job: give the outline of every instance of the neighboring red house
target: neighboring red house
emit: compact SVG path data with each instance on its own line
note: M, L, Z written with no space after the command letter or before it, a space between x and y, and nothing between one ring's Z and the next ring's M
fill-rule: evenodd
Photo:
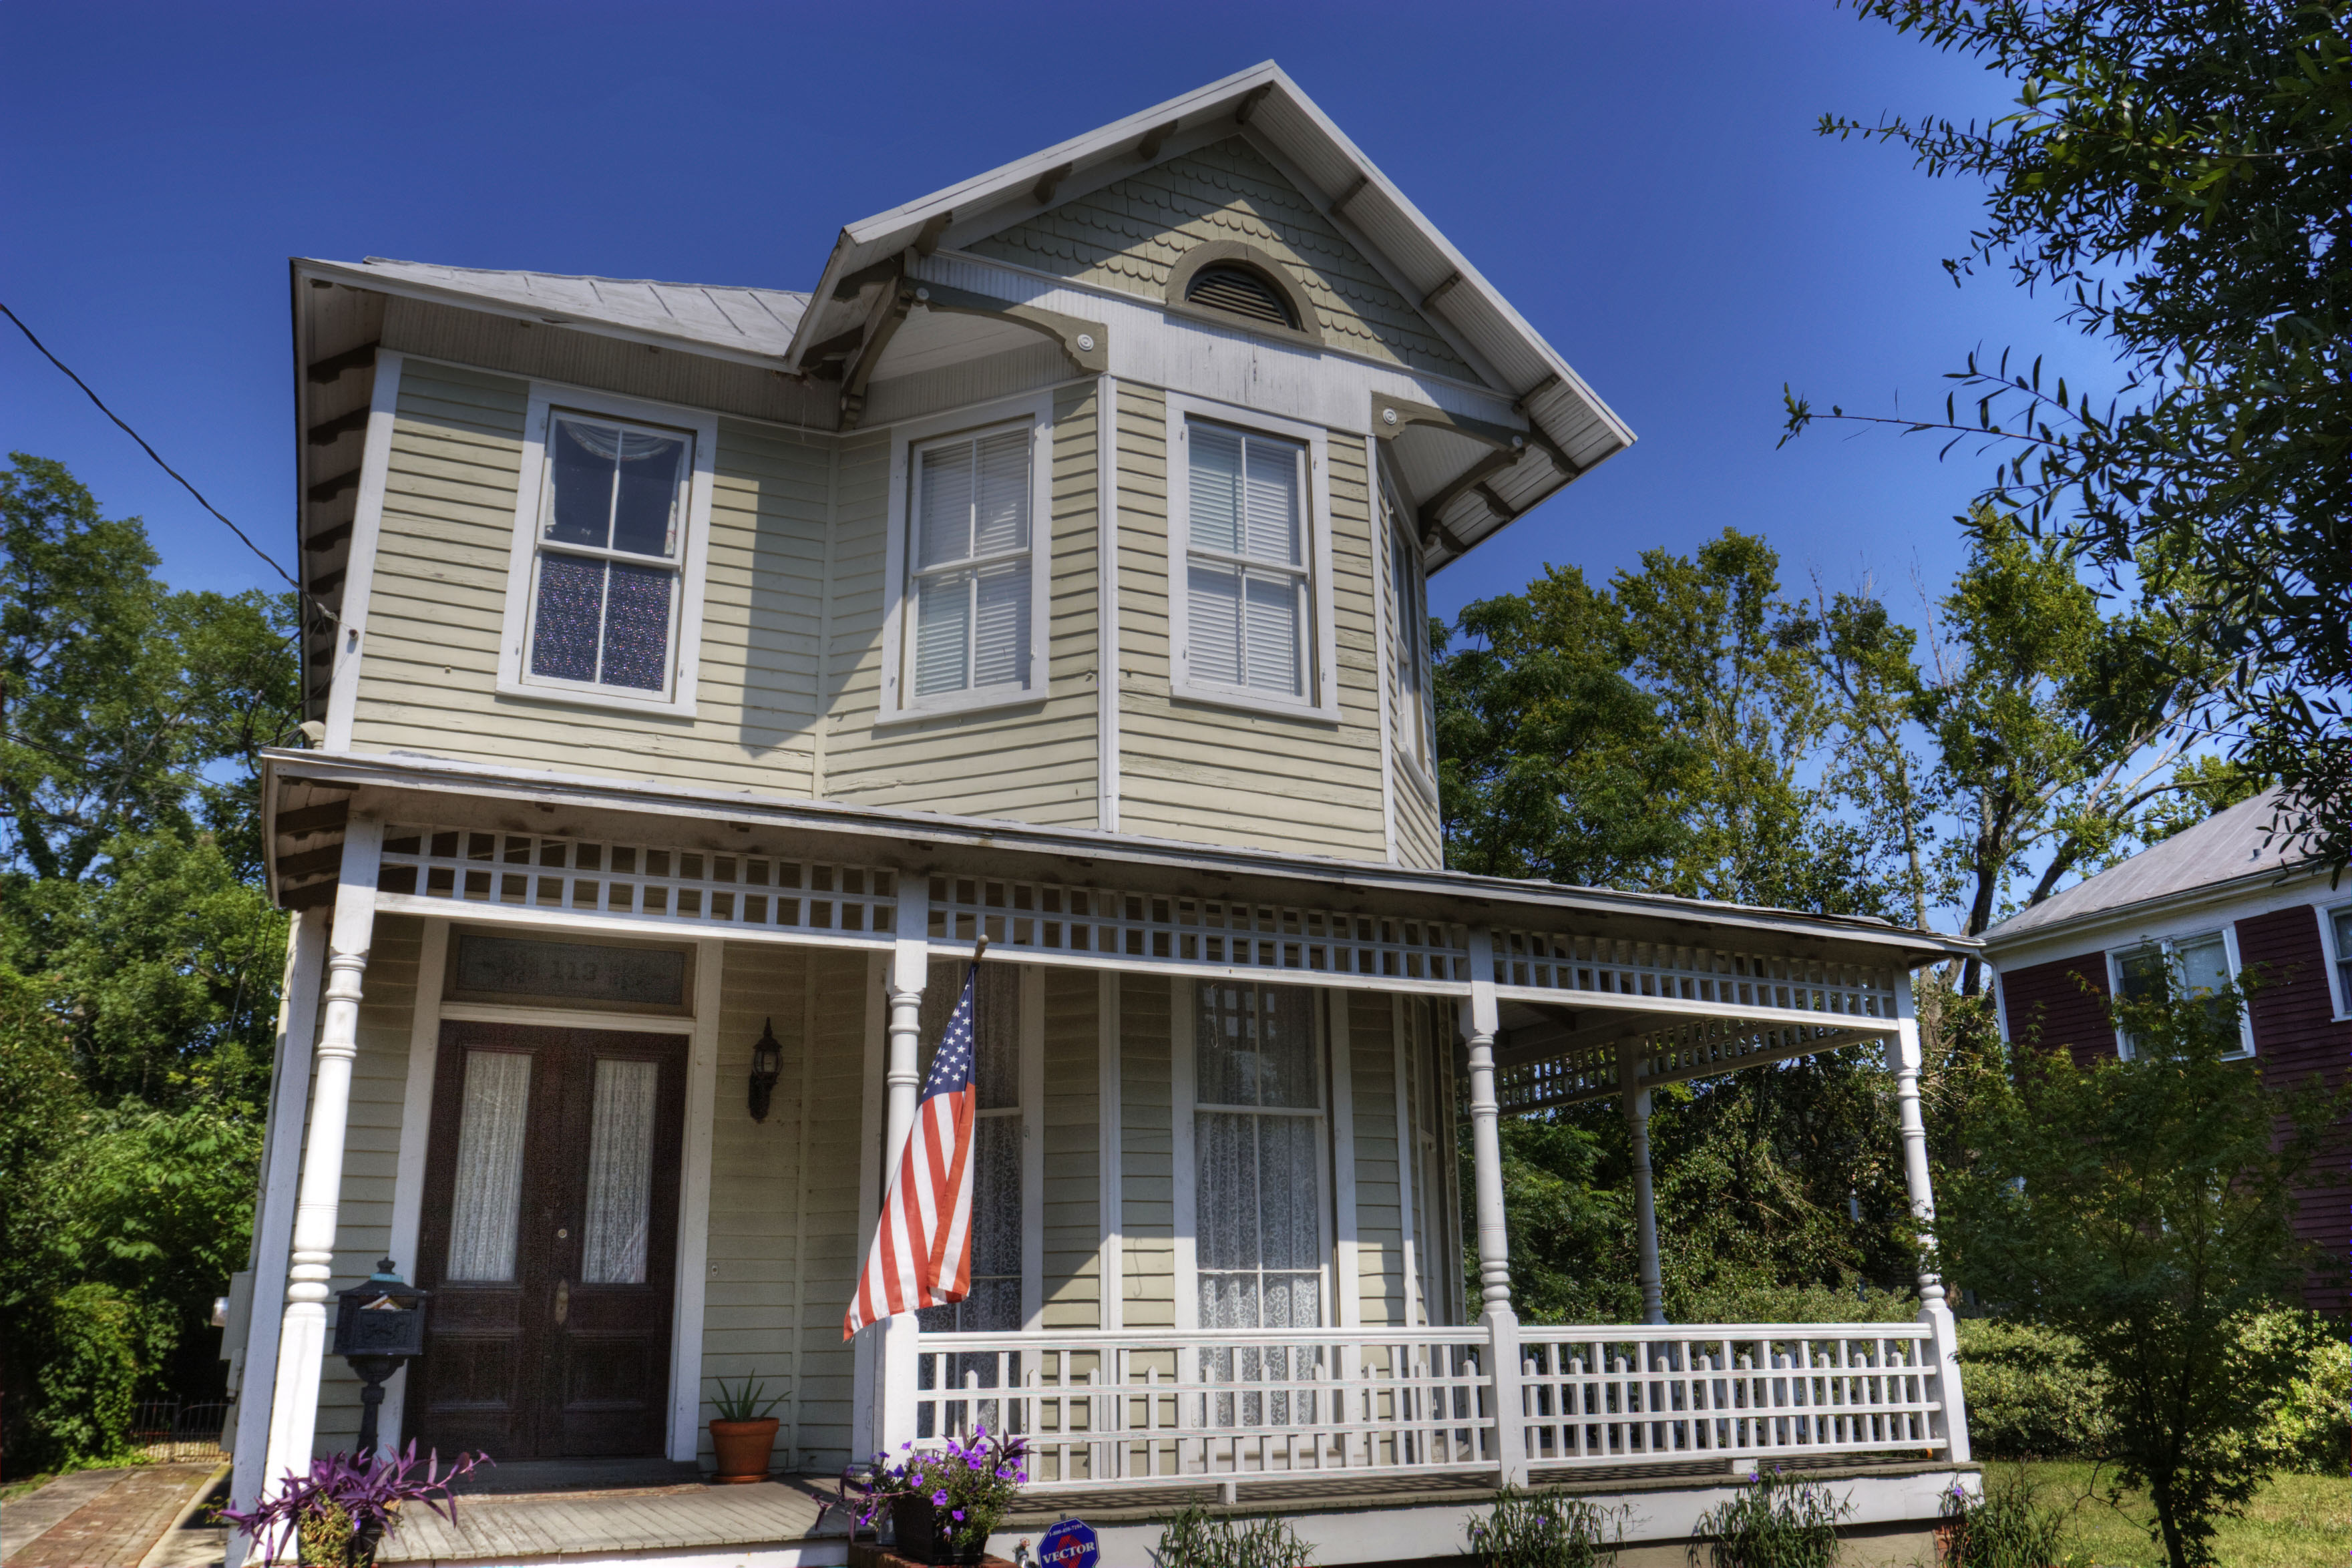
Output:
M2172 963L2192 985L2260 975L2242 1027L2244 1055L2277 1081L2295 1084L2315 1075L2340 1088L2352 1055L2352 878L2335 884L2326 869L2268 838L2276 797L2267 793L2240 804L1996 925L1984 936L2004 1034L2013 1042L2067 1047L2080 1060L2130 1051L2106 1020L2104 999L2120 991L2129 994ZM2341 1128L2302 1192L2296 1221L2299 1235L2324 1248L2329 1260L2305 1288L2311 1307L2339 1315L2347 1311L2347 1270L2352 1259L2352 1141Z

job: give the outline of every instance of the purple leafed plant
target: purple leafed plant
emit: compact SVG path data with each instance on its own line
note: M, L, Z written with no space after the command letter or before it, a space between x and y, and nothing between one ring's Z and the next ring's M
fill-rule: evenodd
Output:
M262 1550L264 1560L277 1560L289 1543L296 1543L300 1562L341 1564L371 1562L376 1542L397 1528L397 1507L407 1502L420 1502L455 1522L455 1497L451 1483L490 1461L485 1454L460 1455L442 1470L436 1451L420 1462L413 1440L404 1454L387 1461L339 1452L314 1461L306 1476L289 1470L278 1492L246 1511L224 1510L219 1516L251 1538Z

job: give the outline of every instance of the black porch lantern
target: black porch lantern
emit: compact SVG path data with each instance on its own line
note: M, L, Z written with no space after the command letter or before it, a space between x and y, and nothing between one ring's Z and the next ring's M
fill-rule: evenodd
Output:
M749 1111L754 1121L764 1122L770 1111L772 1092L781 1076L782 1057L781 1046L772 1034L772 1020L763 1021L763 1034L752 1047L749 1088Z
M395 1272L393 1258L381 1258L377 1272L360 1283L338 1293L338 1312L331 1352L344 1357L362 1381L362 1414L356 1448L362 1458L372 1456L377 1447L379 1412L383 1394L383 1385L401 1365L424 1354L427 1291L404 1282Z

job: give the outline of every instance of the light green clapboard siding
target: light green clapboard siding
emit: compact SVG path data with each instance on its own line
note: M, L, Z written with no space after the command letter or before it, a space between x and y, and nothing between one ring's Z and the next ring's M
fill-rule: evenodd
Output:
M1170 696L1166 400L1155 389L1121 384L1118 396L1121 720L1121 828L1129 833L1377 860L1384 857L1377 654L1369 500L1361 437L1335 436L1328 445L1339 724L1176 702Z
M778 1436L781 1462L789 1462L794 1436L791 1415L796 1385L798 1256L802 1216L801 1151L808 1027L808 950L767 943L728 943L723 950L710 1145L710 1191L704 1309L700 1326L703 1377L699 1452L709 1456L713 1380L754 1379L785 1401L774 1413L787 1419ZM766 1121L753 1121L745 1097L752 1046L771 1025L782 1049L781 1076Z
M1440 816L1422 784L1406 775L1419 764L1401 756L1393 763L1397 776L1391 788L1394 799L1399 863L1412 867L1438 869L1444 863L1444 847Z
M356 749L415 751L463 759L806 795L810 790L830 442L772 427L723 420L718 446L695 719L629 712L498 694L495 688L529 385L523 382L415 361L404 365L369 609L369 636L353 727Z
M1120 1160L1124 1327L1130 1329L1171 1329L1175 1322L1175 1277L1171 1060L1171 978L1129 973L1119 978Z
M330 1291L341 1291L372 1274L389 1246L423 924L416 917L386 915L375 920L359 1017ZM313 1453L320 1456L353 1447L359 1428L361 1384L341 1358L329 1355L325 1358ZM256 1305L282 1298L286 1280L255 1281ZM394 1260L405 1277L415 1278L415 1258L401 1258Z
M1095 826L1097 815L1097 751L1096 594L1098 539L1094 384L1087 383L1055 394L1047 636L1048 690L1043 701L990 712L877 725L883 658L889 450L884 439L849 443L841 455L831 653L835 688L825 741L824 791L827 798L1059 825Z
M835 1471L851 1458L854 1369L850 1348L842 1339L841 1323L859 1268L859 1176L866 1156L861 1140L868 998L874 986L866 955L812 949L808 953L808 1053L803 1061L805 1147L804 1214L799 1249L795 1449L802 1468Z
M1341 991L1336 997L1347 1010L1352 1124L1359 1306L1366 1325L1399 1324L1407 1321L1396 1129L1394 1008L1387 994Z
M1043 1241L1042 1317L1046 1330L1100 1328L1101 1149L1099 979L1089 972L1046 967L1044 972Z
M1236 136L1160 163L971 245L972 251L1076 280L1161 300L1173 265L1195 245L1223 240L1250 243L1286 266L1313 303L1327 343L1413 368L1469 379L1473 374L1428 322L1289 181L1242 137Z

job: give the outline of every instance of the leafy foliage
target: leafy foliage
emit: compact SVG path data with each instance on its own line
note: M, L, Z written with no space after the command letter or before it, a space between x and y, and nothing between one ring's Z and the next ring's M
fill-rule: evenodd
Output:
M1028 1447L1027 1439L1000 1431L992 1435L982 1422L967 1439L950 1436L940 1450L916 1450L910 1442L898 1460L877 1453L859 1488L867 1498L859 1522L871 1525L902 1499L926 1503L935 1510L935 1529L961 1550L978 1551L1027 1479Z
M1474 1517L1465 1523L1466 1552L1482 1568L1599 1568L1615 1562L1629 1509L1605 1509L1588 1499L1528 1493L1507 1486L1497 1496L1492 1513L1483 1520Z
M2018 1096L1994 1108L1977 1135L1978 1157L1946 1178L1939 1225L1948 1274L1985 1299L2070 1335L2106 1386L2107 1448L2120 1487L2147 1487L2156 1510L2158 1537L2174 1568L2209 1562L2214 1518L2243 1507L2272 1462L2256 1436L2297 1370L2298 1356L2284 1340L2237 1331L2247 1316L2291 1296L2305 1271L2291 1226L2292 1191L2339 1105L2315 1089L2281 1089L2224 1057L2237 1048L2242 999L2234 990L2190 995L2176 986L2149 1000L2114 1004L2115 1020L2137 1044L2132 1059L2080 1067L2063 1050L2026 1058Z
M1973 1496L1958 1481L1944 1493L1940 1509L1951 1532L1948 1561L1952 1568L2055 1568L2065 1560L2064 1545L2069 1531L2065 1510L2041 1505L2031 1479L2014 1472L1986 1481L1980 1493Z
M1180 1512L1165 1525L1154 1560L1163 1568L1307 1568L1313 1556L1313 1546L1300 1539L1287 1519L1271 1518L1240 1521L1215 1516L1196 1504Z
M398 1529L398 1510L404 1504L420 1503L455 1522L456 1499L451 1484L489 1460L483 1455L461 1455L442 1469L436 1451L420 1463L414 1441L399 1458L383 1459L341 1452L313 1461L307 1474L289 1470L282 1484L247 1512L224 1509L220 1517L253 1540L271 1562L289 1544L299 1544L299 1561L336 1568L359 1568L373 1560L375 1542Z
M1832 1568L1839 1552L1837 1523L1853 1510L1851 1502L1836 1498L1827 1486L1773 1468L1749 1474L1748 1484L1727 1501L1701 1514L1687 1555L1693 1568L1704 1563L1709 1568Z
M2073 1336L2038 1324L2000 1319L1963 1319L1958 1325L1960 1360L1971 1448L1983 1457L2015 1459L2099 1457L2105 1452L2112 1426L2105 1376Z
M2210 663L2228 666L2242 763L2289 785L2289 820L2340 867L2352 851L2352 214L2341 195L2352 162L2352 56L2346 0L2105 0L2081 5L2035 0L1858 0L1857 11L2011 78L2017 106L1982 127L1937 120L1822 118L1822 133L1898 143L1927 174L1984 180L1987 220L1948 267L1956 279L2003 260L2019 283L2065 298L2063 320L2111 346L2125 369L2118 395L2102 406L2062 380L2045 390L2038 356L2027 371L1969 355L1940 420L1856 416L1996 450L2000 461L1975 520L2011 513L2176 611L2191 653L2171 672L2195 680ZM1788 436L1816 417L1808 400L1789 395Z

